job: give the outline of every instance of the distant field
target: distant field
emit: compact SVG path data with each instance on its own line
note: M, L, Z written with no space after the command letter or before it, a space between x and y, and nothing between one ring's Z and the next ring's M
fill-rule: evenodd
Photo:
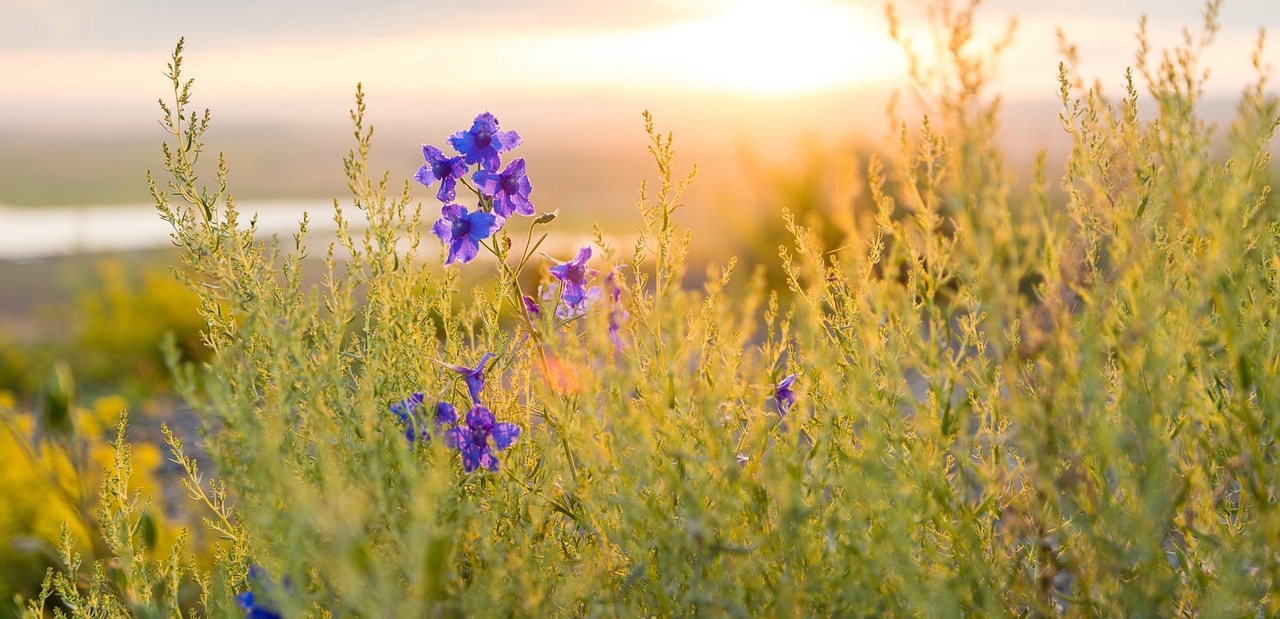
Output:
M71 323L76 295L97 284L98 264L104 257L100 255L79 255L50 259L23 261L0 261L0 280L3 284L3 291L0 295L0 335L21 341L40 339L53 334L67 335L67 325ZM113 254L109 258L120 261L132 272L146 265L176 264L176 251L162 251Z

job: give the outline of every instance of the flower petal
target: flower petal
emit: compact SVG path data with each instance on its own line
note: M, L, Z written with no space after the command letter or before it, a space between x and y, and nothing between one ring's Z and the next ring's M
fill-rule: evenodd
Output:
M468 235L453 240L450 251L445 263L446 265L450 264L456 260L464 264L469 262L476 258L479 252L479 246L477 241L473 240L472 236Z
M443 425L456 423L458 419L456 408L452 405L446 402L438 402L436 408L436 421L437 427Z
M469 473L474 471L479 467L481 454L477 450L471 449L465 449L461 451L461 457L464 467L464 471Z
M437 198L442 202L451 202L456 196L456 179L452 176L447 176L442 179L441 185L437 194Z
M521 428L513 423L496 423L491 431L491 435L497 448L501 450L508 448L520 436Z
M487 434L494 426L496 421L495 417L491 411L485 407L477 405L468 412L466 422L473 432L483 432Z
M461 450L467 448L471 440L471 432L469 428L465 426L458 426L450 428L444 432L443 437L445 443L448 447Z
M475 149L475 142L474 135L469 131L458 131L447 139L456 151L465 155Z
M452 222L446 218L441 218L432 226L432 233L439 237L444 243L450 243L452 240Z
M491 213L486 213L481 211L477 211L469 216L471 228L468 234L470 238L477 242L490 236L500 228L503 222L502 218Z
M414 177L416 180L425 186L429 186L437 180L433 173L432 166L428 164L420 167Z
M499 151L507 151L516 148L522 143L522 139L516 131L499 131L493 135L493 140L500 144Z
M496 194L500 186L501 178L501 174L482 169L474 173L472 178L478 188L484 195L492 197Z

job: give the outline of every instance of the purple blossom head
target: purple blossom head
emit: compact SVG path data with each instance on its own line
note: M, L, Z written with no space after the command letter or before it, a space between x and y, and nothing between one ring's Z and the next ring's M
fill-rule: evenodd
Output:
M529 316L535 317L540 315L540 309L537 301L532 297L528 295L523 295L522 300L526 311Z
M447 402L438 402L436 406L436 412L435 427L437 432L445 425L451 425L457 423L458 417L455 407Z
M478 406L480 403L480 395L484 388L486 380L484 369L488 362L494 355L491 353L486 353L480 360L475 368L469 368L461 365L451 366L452 369L462 375L467 385L473 404Z
M245 619L282 619L282 614L277 610L255 596L254 589L258 589L261 593L275 589L275 585L263 569L256 565L250 565L248 577L250 589L237 595L236 599L241 608L246 611ZM286 578L286 588L289 586Z
M529 216L535 215L534 205L528 199L531 187L526 171L526 164L524 158L517 158L509 163L501 173L481 169L472 176L480 191L493 200L493 211L501 217L509 217L514 213Z
M796 394L791 388L798 375L793 373L784 378L775 385L773 396L777 405L779 416L785 416L796 399Z
M423 418L424 398L422 393L414 393L407 399L391 404L390 411L397 416L404 429L406 439L410 442L414 442L416 438L421 437L424 442L440 434L443 427L457 422L458 416L455 408L447 402L438 402L435 406L435 417L433 427L429 427Z
M600 299L601 295L599 286L592 286L586 290L581 302L575 305L569 305L566 301L556 308L556 317L561 320L566 320L583 316L586 314L587 308L593 305Z
M449 445L459 451L466 472L471 472L481 467L496 471L499 465L494 449L503 450L509 447L519 436L521 431L519 427L510 423L498 423L490 409L477 405L468 412L465 424L449 430L445 435Z
M451 145L462 155L467 164L480 164L483 169L493 172L497 171L501 164L499 153L508 151L520 145L522 139L515 131L499 131L499 122L490 113L486 112L476 117L470 130L456 132L449 139Z
M563 283L562 301L570 308L581 308L587 299L586 280L590 272L586 265L592 254L590 247L582 247L573 260L550 267L550 273Z
M496 232L502 225L503 219L492 214L480 211L469 213L466 208L456 204L447 204L442 207L442 217L433 225L432 232L450 247L445 264L450 264L456 260L466 264L478 255L480 241Z
M423 393L417 392L405 399L397 402L393 402L390 406L390 410L398 419L404 428L406 439L412 442L415 438L415 430L420 424L420 415L419 410L423 404L424 398Z
M611 298L608 322L608 334L615 347L621 352L624 347L620 332L621 322L629 318L629 313L620 307L621 290L616 281L616 271L611 271L606 277L606 282L611 288Z
M446 157L441 150L433 146L424 144L422 148L426 164L420 167L415 176L416 180L425 186L429 187L438 179L441 183L436 197L443 202L449 203L456 197L456 180L465 174L466 168L462 157Z

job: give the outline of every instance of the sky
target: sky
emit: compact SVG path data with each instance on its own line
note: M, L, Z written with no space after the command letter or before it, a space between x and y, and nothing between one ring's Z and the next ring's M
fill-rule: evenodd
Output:
M462 127L479 111L494 111L507 127L521 126L548 146L579 148L620 139L642 151L639 111L652 109L661 127L709 144L704 154L748 144L758 152L801 135L840 135L874 125L891 91L906 87L904 54L888 36L882 3L870 0L542 0L491 0L484 2L305 0L0 0L0 136L20 133L28 139L155 132L156 100L168 93L162 71L178 37L186 37L186 75L196 78L196 106L213 108L216 122L245 126L345 123L356 82L363 83L371 111L410 146ZM980 8L979 37L998 37L1011 14L1019 19L1015 43L1001 63L995 86L1013 106L1050 103L1056 94L1057 28L1080 47L1083 71L1119 91L1124 68L1133 63L1137 22L1145 13L1156 48L1177 43L1183 25L1198 29L1204 4L1191 0L1077 0L1073 2L990 0ZM1252 77L1249 59L1259 27L1280 30L1280 1L1226 0L1221 14L1222 30L1205 57L1214 68L1209 97L1233 97ZM899 2L907 35L920 43L928 39L920 2ZM1274 64L1279 57L1274 44L1265 57Z
M0 72L5 86L0 101L7 122L53 120L60 122L94 111L112 116L146 108L164 87L159 72L179 35L187 38L187 68L200 79L206 100L229 106L228 114L324 114L330 101L348 102L355 82L399 105L462 99L549 98L586 94L633 97L644 93L733 95L749 99L811 95L857 87L879 89L898 85L904 65L902 53L887 36L881 3L861 0L634 0L622 3L591 0L491 0L485 3L391 0L356 3L343 0L222 0L4 0L0 5ZM1157 40L1172 43L1182 25L1197 25L1203 4L1190 0L1080 0L1068 3L995 0L981 10L989 33L995 34L1010 13L1019 16L1019 35L1004 67L1002 89L1015 99L1053 96L1056 55L1053 31L1058 26L1085 51L1086 69L1113 76L1133 59L1134 26L1145 13ZM1223 31L1210 56L1238 59L1215 85L1234 93L1246 74L1248 53L1259 26L1280 27L1280 4L1271 0L1229 0L1222 11ZM917 40L925 38L917 3L903 2L900 11ZM288 111L271 111L277 102L288 104Z

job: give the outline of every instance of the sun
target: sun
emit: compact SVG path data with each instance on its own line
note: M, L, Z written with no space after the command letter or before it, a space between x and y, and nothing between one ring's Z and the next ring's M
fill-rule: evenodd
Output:
M793 0L789 2L742 0L727 3L718 13L702 19L669 25L640 34L649 60L665 68L661 78L679 85L759 95L784 95L811 92L881 80L901 71L901 54L884 31L858 7L847 2L838 4L821 0Z

